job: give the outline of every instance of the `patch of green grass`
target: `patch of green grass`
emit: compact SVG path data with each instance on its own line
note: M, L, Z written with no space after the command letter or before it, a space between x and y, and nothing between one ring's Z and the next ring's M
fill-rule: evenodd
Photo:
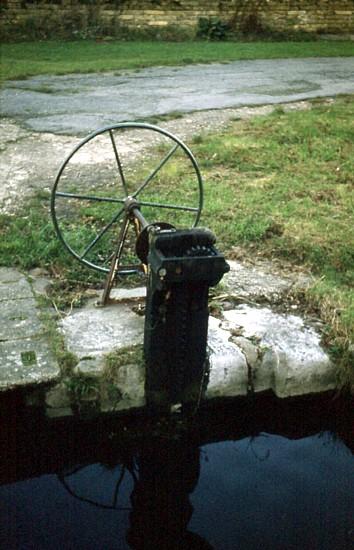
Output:
M286 113L277 110L270 116L232 123L221 136L205 137L201 143L196 143L194 149L205 177L205 205L201 223L212 228L218 237L218 244L226 253L234 245L242 245L252 254L282 258L311 270L318 282L309 292L307 298L319 311L329 327L327 340L346 363L348 345L354 336L354 192L354 159L353 152L354 130L354 97L343 97L332 104L315 104L311 110Z
M341 367L339 373L340 383L343 385L349 384L354 392L354 374L353 370L354 358L354 353L352 348L354 331L354 296L353 287L349 285L338 284L335 276L332 277L326 276L317 279L315 283L308 291L306 297L307 301L315 307L318 312L320 317L325 321L327 326L324 338L324 342L329 348L336 363Z
M102 285L103 276L95 271L87 269L69 255L58 239L53 226L49 211L49 198L48 194L40 192L29 200L25 207L14 215L0 214L0 266L12 266L24 271L37 267L45 267L55 282L50 296L59 310L81 303L81 290Z
M125 366L131 364L137 365L138 364L143 364L143 350L141 344L126 347L113 351L109 353L105 356L105 366L103 374L103 379L107 381L114 381L116 376L117 372L121 366Z
M234 122L223 135L208 139L194 147L205 175L206 187L206 200L203 218L204 223L213 226L225 249L236 243L242 244L253 243L271 253L308 265L316 272L326 272L333 274L345 284L353 283L353 226L350 222L353 212L354 161L352 156L354 104L352 98L337 100L334 106L326 105L318 106L306 112L301 111L284 114L276 112L271 117L259 117L246 122Z
M154 66L172 66L188 64L232 61L242 59L263 59L330 56L353 56L353 41L271 42L212 42L199 41L175 43L169 42L160 43L155 41L133 42L118 41L100 42L93 40L71 41L54 41L16 42L2 45L1 60L1 71L2 79L18 79L41 74L53 74L84 73L110 71L120 71L126 69L137 69Z
M79 404L83 401L96 401L99 397L99 386L98 381L94 378L84 375L80 374L76 374L64 380L65 385L73 400L75 403Z
M54 230L49 218L47 205L48 199L40 197L35 197L29 203L26 209L15 216L0 214L0 265L15 265L25 270L40 266L44 266L55 263L58 259L62 258L62 252L58 242L54 237Z

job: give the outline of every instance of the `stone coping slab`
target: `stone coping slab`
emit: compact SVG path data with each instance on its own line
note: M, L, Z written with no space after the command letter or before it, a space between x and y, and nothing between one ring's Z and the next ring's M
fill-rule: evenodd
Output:
M309 327L300 316L276 313L269 307L241 304L224 311L220 318L209 317L208 347L209 361L208 383L203 399L243 396L255 392L271 390L280 398L330 390L336 388L336 369L321 345L320 335L313 327ZM25 276L14 270L0 268L1 303L0 320L0 390L35 384L59 381L59 368L49 349L31 286ZM106 355L117 350L126 350L143 343L144 321L137 303L142 301L146 293L146 288L114 290L112 303L103 308L95 306L95 300L91 300L82 308L74 311L61 321L59 329L64 336L68 351L76 355L79 360L73 375L80 375L95 379L100 384L106 361ZM111 388L102 391L100 397L100 410L127 410L144 406L144 366L128 359L127 363L120 366L112 381L114 397L112 401ZM225 283L231 287L230 294L239 292L230 280L243 270L243 279L247 278L247 268L232 261L231 278ZM284 293L291 282L275 275L270 282L267 274L263 279ZM48 403L52 416L60 414L59 399L53 386ZM255 283L254 288L260 289L258 295L264 295L263 286ZM60 381L60 396L68 392ZM66 397L66 412L70 410Z
M313 328L307 326L302 318L296 315L274 313L269 307L253 306L242 304L232 309L225 311L220 319L209 316L208 346L209 366L207 387L202 399L208 400L218 398L245 396L251 393L271 390L280 398L326 391L336 388L336 368L321 346L319 333ZM122 300L103 308L96 308L92 302L62 321L61 327L70 351L77 355L79 362L74 372L95 379L98 386L105 367L105 358L108 353L141 344L143 340L144 318L137 314L131 300L143 296L143 290L133 289ZM101 411L122 411L145 406L144 388L145 373L143 365L130 362L120 366L112 383L116 391L112 400L106 390L101 392L99 407ZM61 414L52 407L49 415Z
M79 359L88 358L95 358L114 349L119 349L141 343L143 336L143 318L135 313L128 304L122 303L100 307L96 307L91 301L90 304L81 310L73 312L71 315L62 320L61 326L67 345L68 350L75 354Z
M11 300L19 300L24 299L33 298L33 293L31 288L27 280L23 277L18 279L13 280L9 279L11 278L0 281L0 302Z
M44 384L57 381L59 376L59 369L55 360L49 349L45 338L25 338L23 339L0 342L0 390L9 390L23 387L35 384Z
M240 299L277 303L294 288L303 288L309 285L311 280L310 277L300 273L293 273L285 275L272 272L264 267L262 268L258 265L245 265L237 261L229 260L230 270L223 278L222 284L229 296Z
M42 325L37 315L33 315L36 310L36 303L33 297L21 299L2 301L0 309L0 341L13 340L18 340L25 338L35 337L43 331Z
M5 268L0 268L0 390L7 390L58 381L60 374L58 363L51 352L45 333L46 331L40 319L39 312L32 288L26 277L17 270Z
M247 361L251 377L249 383L254 391L273 390L278 397L287 397L330 390L336 388L336 368L320 344L320 335L311 327L307 327L301 317L288 314L279 314L274 312L269 308L263 308L246 305L242 305L235 309L224 312L224 320L221 324L221 329L231 336L231 340L242 349ZM234 337L235 332L243 335Z

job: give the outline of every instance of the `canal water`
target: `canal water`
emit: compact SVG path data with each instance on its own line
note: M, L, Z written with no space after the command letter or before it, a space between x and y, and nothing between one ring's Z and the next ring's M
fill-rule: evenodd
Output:
M10 401L1 403L0 547L4 549L167 549L261 549L342 550L354 548L354 507L353 410L351 401L328 396L282 402L270 396L220 405L200 411L192 417L155 418L138 415L127 418L109 417L47 421L38 410L22 408L21 403Z

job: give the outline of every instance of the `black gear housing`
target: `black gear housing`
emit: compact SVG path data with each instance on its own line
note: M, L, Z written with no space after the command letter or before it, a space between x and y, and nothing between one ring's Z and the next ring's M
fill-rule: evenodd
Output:
M207 357L208 307L208 288L217 284L229 267L223 255L218 252L214 246L216 237L209 230L193 229L191 230L164 230L153 233L150 240L148 257L149 275L147 294L144 342L144 350L146 365L146 391L147 399L150 404L163 406L178 403L194 402L200 399L208 369Z

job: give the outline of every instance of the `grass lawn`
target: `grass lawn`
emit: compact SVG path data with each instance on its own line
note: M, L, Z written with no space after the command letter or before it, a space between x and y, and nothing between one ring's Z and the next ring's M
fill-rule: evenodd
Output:
M335 100L333 105L315 104L311 111L286 113L279 109L271 116L252 119L248 121L236 121L221 135L199 139L194 149L206 179L206 201L202 223L213 228L223 249L227 252L235 243L244 246L250 254L281 258L308 269L316 276L316 282L305 298L308 305L312 304L328 324L328 338L339 360L351 362L343 352L354 338L354 119L354 96Z
M267 59L278 58L350 56L354 56L354 42L346 41L268 42L209 42L205 41L185 42L134 42L114 41L110 42L88 40L84 41L45 41L1 44L1 76L2 80L21 78L43 74L65 74L75 72L92 72L113 71L163 65L179 65L195 63L226 62L242 59Z
M255 255L284 260L301 269L310 270L315 278L315 284L306 294L299 297L304 307L320 315L327 325L326 341L337 361L343 364L343 379L354 381L349 345L354 336L354 150L354 96L339 98L333 102L314 101L312 110L285 113L280 107L272 115L246 120L234 120L221 134L195 136L193 148L205 181L205 202L201 223L216 232L218 245L227 256L235 245L242 247L250 256ZM48 195L42 194L35 198L17 218L4 215L0 217L0 265L16 266L26 269L36 266L46 267L61 281L67 281L60 289L60 295L70 290L70 303L74 292L79 298L81 282L96 284L99 276L70 259L60 245L54 233L48 213ZM178 166L173 162L169 181L168 163L163 178L164 186L171 180L169 198L179 203ZM91 221L96 214L93 210L86 218Z

